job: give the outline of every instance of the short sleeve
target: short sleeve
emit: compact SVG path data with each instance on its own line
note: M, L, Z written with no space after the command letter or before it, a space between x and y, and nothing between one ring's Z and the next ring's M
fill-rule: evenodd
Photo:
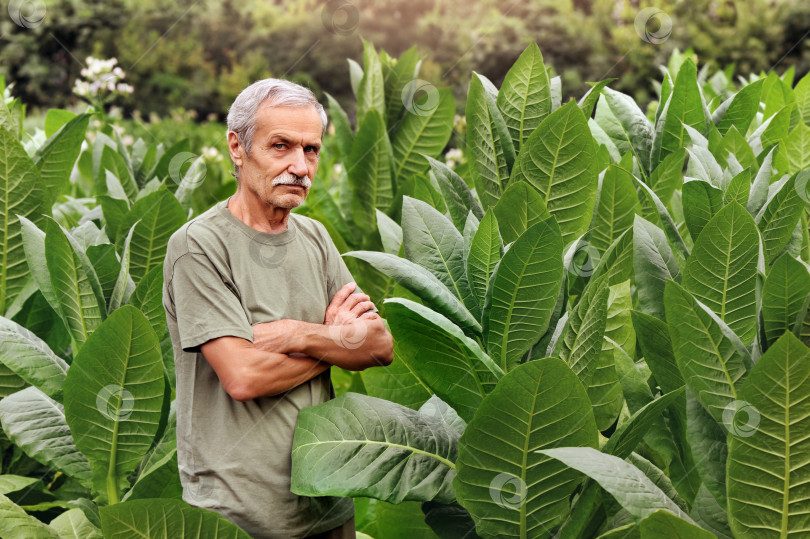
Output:
M188 252L176 259L168 285L169 299L173 304L181 345L184 350L194 352L198 351L199 346L210 340L224 336L234 336L253 341L253 331L239 298L225 283L207 256L201 253Z

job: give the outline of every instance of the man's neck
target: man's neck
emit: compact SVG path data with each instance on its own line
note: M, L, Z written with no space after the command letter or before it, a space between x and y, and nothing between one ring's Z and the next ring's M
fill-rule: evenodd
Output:
M262 232L271 233L280 233L285 231L291 210L287 208L281 208L267 204L257 197L246 196L240 187L235 194L227 201L227 208L233 215L252 228Z

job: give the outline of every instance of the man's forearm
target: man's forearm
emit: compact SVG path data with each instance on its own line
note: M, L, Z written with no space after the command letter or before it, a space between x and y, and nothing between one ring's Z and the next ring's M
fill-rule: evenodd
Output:
M350 324L338 325L324 325L291 320L285 320L254 326L254 346L263 350L286 353L300 353L349 370L361 370L374 366L384 366L390 364L393 359L393 348L392 339L381 319L375 320L358 320Z
M236 400L245 401L259 397L279 395L302 384L329 369L330 364L310 357L291 357L287 354L265 351L257 348L249 341L234 337L223 337L202 345L202 352L214 369L224 389Z

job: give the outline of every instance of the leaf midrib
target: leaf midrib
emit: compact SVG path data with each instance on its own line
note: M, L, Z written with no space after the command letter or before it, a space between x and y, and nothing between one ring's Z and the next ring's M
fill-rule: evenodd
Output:
M344 438L343 440L310 442L297 445L296 450L310 446L317 446L325 444L337 445L351 443L389 447L406 450L412 453L429 457L439 461L454 471L456 468L455 463L435 453L432 453L409 446L386 441L380 441L364 439L348 439Z

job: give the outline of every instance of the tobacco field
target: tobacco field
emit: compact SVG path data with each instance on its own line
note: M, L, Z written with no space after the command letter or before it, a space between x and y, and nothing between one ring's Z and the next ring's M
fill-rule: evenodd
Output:
M534 43L514 63L500 86L473 72L461 114L451 90L420 80L416 48L395 58L365 42L363 63L348 62L357 107L349 115L331 95L324 98L331 122L318 174L301 213L323 222L361 288L372 297L394 336L395 362L355 373L332 368L338 398L301 411L294 438L292 491L302 495L355 497L358 538L796 538L810 535L810 114L810 74L796 81L792 71L739 78L729 69L711 72L691 54L675 52L655 83L660 98L649 105L610 88L613 78L594 83L587 94L569 99ZM26 108L3 84L0 108L0 420L0 536L4 538L248 538L247 534L218 514L184 504L177 469L174 410L174 361L162 303L163 261L169 236L184 223L234 192L233 180L179 129L173 139L153 140L93 108L82 114L49 110L41 133L24 130ZM446 153L449 143L465 147Z

